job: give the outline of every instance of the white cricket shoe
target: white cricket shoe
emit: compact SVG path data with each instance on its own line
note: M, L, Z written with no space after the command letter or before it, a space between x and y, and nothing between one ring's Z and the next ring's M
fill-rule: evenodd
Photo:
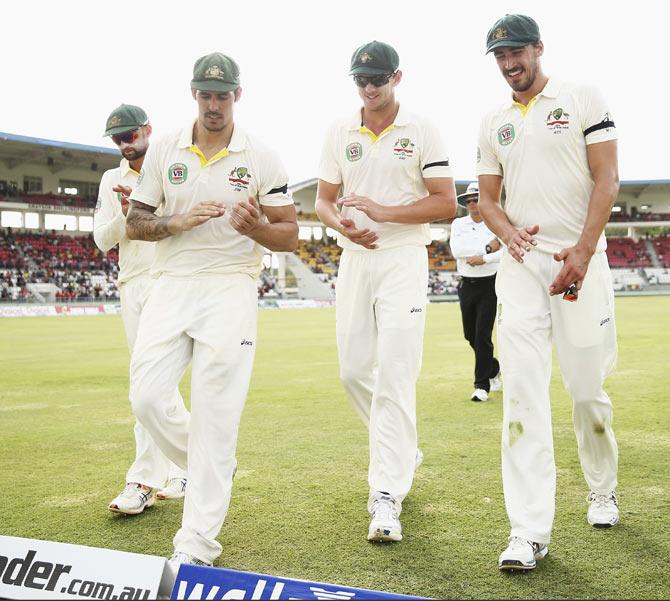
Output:
M497 375L489 380L490 384L490 392L497 392L501 390L502 390L502 384L500 370Z
M380 492L373 494L368 504L368 510L372 517L369 528L367 540L375 542L397 542L402 540L402 529L399 518L399 512L395 499L387 493Z
M498 564L500 570L508 571L521 570L531 570L535 568L537 564L537 560L544 558L548 552L548 548L546 544L535 543L519 537L513 536L509 538L509 544L506 550L501 553Z
M483 402L488 400L488 394L485 390L477 388L473 393L471 397L471 400L477 402Z
M420 467L423 462L424 458L424 455L421 449L417 448L415 456L415 465L414 467L415 471Z
M168 561L168 565L175 577L181 565L194 565L210 567L212 566L212 564L199 559L194 556L183 552L175 551Z
M591 491L586 500L590 503L587 514L587 520L590 525L596 528L608 528L617 524L619 520L619 514L618 501L615 490L607 494L597 494Z
M170 478L165 487L161 489L156 493L156 497L161 500L177 499L185 497L185 490L187 482L187 478Z
M135 515L141 513L147 508L152 506L155 501L155 489L147 487L135 482L131 482L126 485L124 490L109 504L108 509L113 512Z

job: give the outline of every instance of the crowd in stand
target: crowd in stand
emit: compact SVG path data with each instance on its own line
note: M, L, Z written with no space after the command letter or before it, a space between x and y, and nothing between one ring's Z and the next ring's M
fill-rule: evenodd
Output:
M5 229L0 231L0 301L35 301L30 284L52 284L56 287L55 300L60 302L83 301L114 301L120 297L116 284L118 272L118 252L115 248L105 255L97 249L91 235L73 236L53 231L38 233ZM662 268L661 277L670 266L670 236L661 236L650 239L659 262L654 262L643 239L635 243L631 238L617 237L608 238L608 258L612 268L638 269L658 265ZM327 284L335 288L341 250L334 238L326 237L320 239L302 240L296 252L303 262ZM438 296L456 293L457 280L454 276L455 262L446 241L434 241L428 248L430 270L428 294ZM283 294L271 269L263 269L258 280L259 298L277 298Z
M4 229L0 235L0 272L3 281L2 300L30 300L29 284L53 284L59 289L55 297L59 300L106 300L119 298L115 282L118 269L118 256L115 250L104 256L95 246L91 235L78 237L59 234L53 231L45 233L15 233L10 229Z
M0 301L26 301L35 300L34 295L30 290L30 284L53 284L57 289L54 295L56 302L86 301L114 301L120 299L117 286L118 264L118 250L114 248L104 255L96 246L91 235L73 236L52 231L44 233L30 233L16 232L11 229L0 230ZM277 282L269 270L264 270L259 279L259 297L277 296Z

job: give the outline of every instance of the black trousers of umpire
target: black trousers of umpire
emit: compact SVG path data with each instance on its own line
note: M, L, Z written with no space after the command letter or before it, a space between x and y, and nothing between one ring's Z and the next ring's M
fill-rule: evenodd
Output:
M462 317L464 335L475 353L475 374L474 387L489 392L490 388L489 379L498 375L500 367L498 361L493 355L492 331L496 315L497 299L495 291L495 275L477 278L463 277L459 285L458 292Z

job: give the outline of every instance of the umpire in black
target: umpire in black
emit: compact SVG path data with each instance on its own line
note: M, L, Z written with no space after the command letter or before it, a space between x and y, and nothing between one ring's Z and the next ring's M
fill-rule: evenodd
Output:
M500 243L487 227L478 211L479 190L477 182L472 182L468 187L465 193L457 197L458 203L467 209L468 215L454 220L451 226L450 245L452 253L457 261L457 271L461 277L458 290L464 334L475 353L475 370L474 391L471 397L472 401L488 401L490 391L501 390L499 361L494 356L492 333L496 313L497 301L495 290L495 279L502 251Z

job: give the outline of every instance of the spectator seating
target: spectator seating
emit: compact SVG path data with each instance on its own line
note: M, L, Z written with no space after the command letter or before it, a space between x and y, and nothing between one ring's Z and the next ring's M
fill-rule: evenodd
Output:
M428 246L429 270L448 270L452 271L456 269L456 262L451 253L450 247L447 241L434 241Z
M611 268L611 274L614 291L629 290L639 290L646 287L647 283L640 273L639 269L633 268Z
M654 249L661 264L664 268L670 268L670 236L659 236L653 240Z
M629 238L623 237L612 237L607 239L607 252L609 264L613 268L642 267L652 266L652 262L643 240L636 242Z
M336 276L338 271L339 261L342 249L335 243L334 239L325 238L321 240L300 240L296 253L304 263L308 265L313 272L319 274L325 274L331 276Z
M670 267L653 267L649 268L645 268L643 271L645 276L647 280L650 285L670 285Z
M118 274L118 250L115 248L104 254L95 246L92 235L73 235L52 231L46 232L6 229L0 231L0 299L6 301L32 300L31 284L53 284L59 289L55 294L57 300L67 302L79 300L116 300L119 296L116 281ZM619 290L644 288L649 285L670 285L670 235L652 239L653 248L658 258L650 256L649 250L652 246L642 240L635 242L631 238L619 237L608 238L608 254L614 286ZM325 237L320 240L301 240L296 253L322 280L335 288L341 250L333 238ZM456 293L457 275L455 271L455 262L446 241L435 241L428 246L429 266L429 294L436 296ZM266 269L261 272L258 282L259 298L280 297L283 293L272 270Z

